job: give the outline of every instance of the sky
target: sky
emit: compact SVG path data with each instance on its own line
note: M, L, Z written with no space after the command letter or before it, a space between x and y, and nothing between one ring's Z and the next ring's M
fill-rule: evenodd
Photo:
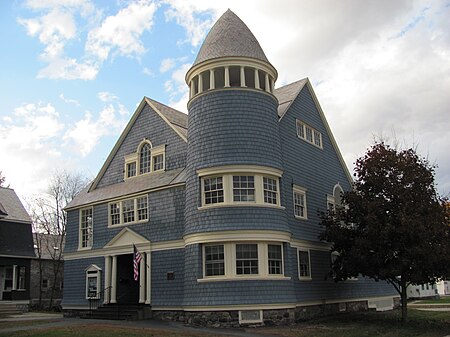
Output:
M193 62L204 38L215 21L229 8L241 18L255 35L269 60L279 72L276 88L307 77L311 82L349 170L353 171L354 163L378 137L401 147L416 147L419 154L438 166L436 170L437 191L444 196L450 194L450 0L366 0L235 0L210 1L192 0L40 0L14 1L2 0L0 6L0 169L8 184L25 200L45 192L51 177L59 170L81 173L91 178L95 177L141 100L146 96L187 113L188 88L184 81L185 74Z

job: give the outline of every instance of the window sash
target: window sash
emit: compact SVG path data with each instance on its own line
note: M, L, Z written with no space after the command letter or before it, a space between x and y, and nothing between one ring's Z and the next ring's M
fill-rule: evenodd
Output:
M204 192L204 200L206 205L220 203L224 202L224 198L223 179L222 177L212 177L210 178L204 178L203 180Z
M233 176L233 202L255 202L255 191L254 176Z
M137 215L138 221L140 221L148 219L148 201L147 196L145 196L137 198Z
M267 177L263 177L263 181L264 201L266 203L272 204L276 204L278 203L277 198L277 180Z
M120 208L120 203L112 203L114 204L110 204L110 213L111 225L117 225L121 223L120 217L121 219Z
M294 210L295 216L300 217L305 217L305 194L303 193L298 192L294 192Z
M151 149L150 145L146 143L142 147L140 151L140 174L148 173L150 172L151 164Z
M80 234L81 246L82 248L86 248L92 246L92 212L92 208L87 208L89 209L85 209L81 210L81 215Z
M157 171L165 169L164 168L164 159L163 154L160 154L153 156L153 171Z
M214 246L205 246L205 272L205 276L221 276L225 275L225 270L224 249L224 245L216 245Z
M236 274L239 275L258 274L258 244L236 244Z
M132 163L127 163L127 170L126 168L127 174L127 178L133 177L136 176L137 170L136 166L136 162L130 162Z
M128 199L130 200L126 200L122 201L122 210L123 222L126 223L134 222L135 220L135 214L134 199Z
M271 274L283 274L282 261L282 246L280 245L273 245L269 244L268 247L268 273Z
M299 275L300 277L304 277L306 278L311 276L310 271L310 258L309 251L300 251L300 249L298 253L299 263Z

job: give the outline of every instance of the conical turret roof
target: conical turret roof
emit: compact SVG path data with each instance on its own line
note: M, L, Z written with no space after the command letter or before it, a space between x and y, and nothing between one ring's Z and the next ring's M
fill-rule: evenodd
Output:
M258 59L263 61L269 63L259 43L253 34L243 21L234 13L229 8L218 20L212 28L205 39L194 63L194 66L208 60L223 57L246 57Z

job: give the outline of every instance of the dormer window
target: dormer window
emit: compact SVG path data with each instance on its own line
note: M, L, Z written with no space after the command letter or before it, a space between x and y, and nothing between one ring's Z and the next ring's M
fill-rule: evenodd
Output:
M136 152L125 156L124 179L126 180L135 177L139 175L163 171L165 170L165 144L153 147L149 140L144 140L139 145Z

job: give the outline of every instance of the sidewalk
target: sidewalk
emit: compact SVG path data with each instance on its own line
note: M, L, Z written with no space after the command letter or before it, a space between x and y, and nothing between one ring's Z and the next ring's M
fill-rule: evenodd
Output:
M130 321L103 320L91 319L69 318L65 318L60 314L34 313L25 313L21 315L13 315L9 317L0 319L0 334L9 333L19 331L27 331L50 328L69 327L69 326L104 325L126 327L153 329L193 333L210 334L217 336L252 337L277 337L269 334L260 334L253 332L249 332L244 328L231 328L227 329L213 328L199 328L189 327L177 322L170 322L154 320ZM13 327L1 328L2 323L13 322L32 322L39 321L31 324L17 325Z

